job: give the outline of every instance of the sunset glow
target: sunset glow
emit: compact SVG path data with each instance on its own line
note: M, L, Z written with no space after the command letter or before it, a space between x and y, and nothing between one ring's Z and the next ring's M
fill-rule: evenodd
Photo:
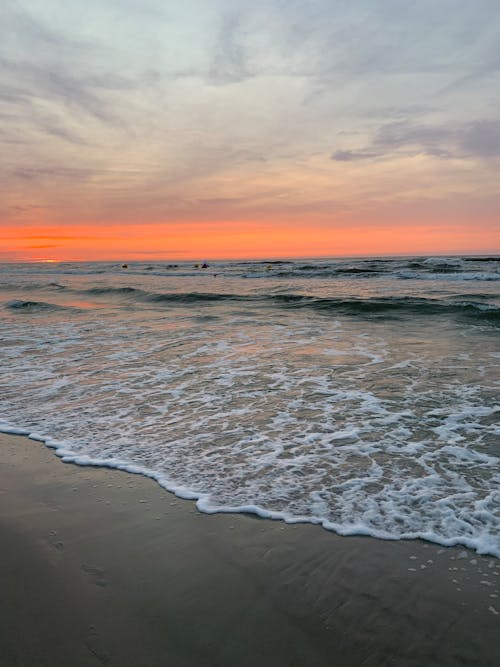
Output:
M472 5L451 2L406 4L359 2L348 8L344 3L321 0L310 5L189 0L169 8L157 0L135 3L61 2L57 0L22 2L7 0L1 15L0 76L5 93L0 99L2 155L0 217L0 261L125 260L420 254L500 253L500 116L499 70L496 66L500 21L496 3L487 1L480 12Z
M451 240L448 229L436 225L406 226L404 244L400 236L395 236L393 228L379 226L373 231L362 225L342 228L310 227L306 230L286 225L276 228L258 223L242 225L228 223L211 225L191 223L180 225L129 225L125 227L111 225L105 228L89 225L76 228L72 237L57 237L58 228L26 228L16 234L16 229L8 229L6 234L13 256L19 261L40 261L44 262L98 260L160 260L221 259L257 257L305 257L370 255L487 253L489 248L485 240L466 227L456 229ZM498 232L491 229L491 238L498 238Z

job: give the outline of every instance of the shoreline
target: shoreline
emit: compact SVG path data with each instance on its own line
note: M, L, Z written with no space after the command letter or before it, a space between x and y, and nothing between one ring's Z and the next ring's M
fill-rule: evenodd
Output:
M42 443L20 436L0 433L0 527L3 547L0 568L3 603L0 614L0 665L35 667L114 665L230 667L248 666L405 665L499 665L498 625L500 612L500 560L459 547L444 547L420 540L388 541L362 536L342 537L313 524L287 524L243 514L208 514L197 512L194 502L172 495L151 478L118 470L65 463Z
M455 547L472 551L477 555L500 560L500 555L496 549L486 549L484 544L478 545L478 538L445 538L429 533L404 534L398 537L382 531L371 530L362 525L350 528L343 525L337 525L316 517L290 515L286 512L268 510L258 505L230 506L212 507L207 500L208 494L198 493L183 486L175 484L158 473L139 466L125 463L118 460L94 459L85 454L78 455L67 449L64 444L54 441L49 437L45 438L35 432L31 433L23 429L12 426L7 422L0 420L0 435L21 437L34 441L51 450L63 463L83 467L107 469L143 477L156 483L167 493L179 499L194 502L198 511L211 515L217 514L246 515L265 520L278 521L291 525L302 524L317 526L342 537L365 537L396 542L401 541L424 541L441 548Z

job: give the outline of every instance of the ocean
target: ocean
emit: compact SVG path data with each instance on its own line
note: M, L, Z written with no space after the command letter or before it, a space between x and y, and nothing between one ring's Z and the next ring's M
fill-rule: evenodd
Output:
M246 512L266 518L318 524L341 535L368 535L383 539L423 539L443 545L462 545L500 558L500 392L500 257L407 257L397 258L211 262L207 269L193 262L65 263L0 264L0 430L43 441L68 463L114 467L149 476L180 497L194 499L202 512Z

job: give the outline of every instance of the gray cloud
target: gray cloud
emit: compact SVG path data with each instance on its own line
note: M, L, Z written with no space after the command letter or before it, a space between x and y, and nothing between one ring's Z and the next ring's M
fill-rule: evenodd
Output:
M106 99L105 92L110 91L130 90L135 87L133 83L120 76L109 73L100 76L90 75L69 69L61 63L53 63L50 67L29 62L22 62L10 61L3 58L0 62L0 76L22 82L23 86L9 86L4 100L14 105L25 106L35 99L53 100L70 108L78 109L105 122L117 122L117 115L113 110L112 100Z
M98 39L89 36L81 37L76 29L62 29L59 21L51 21L60 28L56 30L50 23L50 10L43 14L41 18L14 3L7 2L0 14L0 115L14 114L11 124L14 135L23 123L42 133L75 144L89 143L85 128L85 116L116 128L123 126L125 115L124 110L118 102L120 96L132 95L142 89L154 85L157 80L157 73L151 68L137 76L129 70L119 68L112 50ZM72 115L78 121L70 128L67 123L67 118ZM74 126L81 125L81 132Z
M418 145L426 148L435 146L442 142L447 140L452 132L448 127L438 126L430 126L416 125L405 120L386 124L380 127L377 133L374 141L374 145L387 148L411 145Z
M90 41L75 37L74 33L65 34L57 31L50 27L44 22L38 19L26 9L22 8L22 4L6 0L0 13L3 25L3 39L8 48L15 44L28 54L35 49L44 51L55 48L60 52L64 50L68 56L71 51L86 49L91 45Z
M214 84L225 84L241 82L249 78L254 75L249 69L246 50L239 38L239 32L241 25L241 18L234 14L223 17L218 32L214 41L214 48L213 57L208 69L208 80Z
M470 123L462 124L428 126L415 124L410 121L401 121L388 123L381 126L375 134L372 142L362 149L354 150L338 150L330 157L336 161L351 161L387 158L399 154L415 154L422 153L445 159L450 158L464 158L468 157L488 159L500 157L500 120L492 119L481 119Z
M500 120L482 120L469 124L465 129L459 138L461 147L465 154L487 158L500 156Z
M84 179L95 174L95 171L89 169L81 168L51 167L44 167L40 166L31 168L27 167L14 169L10 172L10 175L17 179L27 181L37 181L43 179L67 179L72 180L75 178Z
M379 154L376 152L363 151L337 150L331 157L332 160L342 162L349 162L369 159L379 157Z
M436 93L438 95L442 95L459 90L464 87L479 83L484 79L490 76L498 75L500 72L500 56L494 59L484 63L481 63L470 72L457 78Z

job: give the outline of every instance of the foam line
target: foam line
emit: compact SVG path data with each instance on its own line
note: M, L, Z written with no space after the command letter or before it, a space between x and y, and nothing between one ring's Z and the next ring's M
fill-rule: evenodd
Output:
M460 536L446 538L432 531L404 532L398 535L382 530L376 530L360 523L349 523L341 524L330 522L316 516L296 516L286 512L272 511L255 504L249 504L234 506L213 505L210 501L210 494L204 494L174 483L164 475L146 468L115 459L100 459L74 453L63 444L49 438L42 438L39 434L31 433L26 429L14 426L4 420L0 420L0 431L8 434L21 435L43 443L48 447L54 449L56 454L63 462L83 466L109 468L143 476L154 480L167 491L182 499L194 501L198 510L203 513L212 514L222 513L241 514L253 514L263 519L283 521L288 524L307 523L320 526L341 536L363 536L392 541L420 539L446 547L463 546L475 551L479 554L500 558L500 549L493 539L487 536L479 536L475 538Z

